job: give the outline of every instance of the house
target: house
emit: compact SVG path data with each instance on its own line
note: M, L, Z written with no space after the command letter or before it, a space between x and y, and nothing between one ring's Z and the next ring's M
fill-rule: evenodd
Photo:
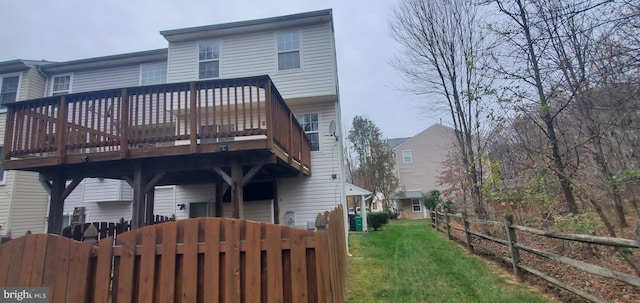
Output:
M29 176L29 180L15 182L7 177L7 189L30 186L23 191L41 194L28 201L1 200L0 215L7 221L5 229L20 234L27 229L57 233L68 223L74 210L82 209L81 222L131 220L134 227L150 224L154 214L175 215L177 219L205 216L225 216L300 227L312 226L317 214L345 204L342 142L333 129L341 129L341 121L332 11L324 10L279 17L162 31L168 48L57 63L27 64L15 71L22 82L36 78L39 85L22 83L19 97L8 99L7 110L0 118L8 123L4 130L3 167L10 170L7 176ZM19 227L9 219L20 208L28 208L34 222ZM14 75L1 68L13 61L0 63L0 78Z
M9 171L0 169L0 237L11 232L15 235L22 235L28 230L43 231L45 224L48 194L39 182L39 174L25 171ZM38 66L50 63L46 61L14 60L0 63L0 125L5 126L7 108L3 105L12 102L38 98L42 97L46 80L44 76L38 72ZM0 127L0 138L5 136L4 127Z
M448 153L455 149L456 138L454 130L441 124L435 124L412 137L389 139L388 143L393 151L396 162L396 168L395 172L400 184L400 189L392 198L400 213L400 218L426 218L428 213L421 201L421 196L434 189L443 190L437 183L437 178L442 170L442 165L446 161Z

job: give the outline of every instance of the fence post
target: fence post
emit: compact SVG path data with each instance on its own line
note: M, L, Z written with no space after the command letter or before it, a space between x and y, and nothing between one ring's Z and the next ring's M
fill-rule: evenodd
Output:
M436 210L433 210L431 211L430 212L431 226L434 227L436 226L435 211Z
M450 220L449 213L448 209L445 209L445 214L444 212L445 218L447 238L450 240L452 240L451 231Z
M464 228L466 239L467 249L468 247L469 252L474 253L474 251L472 243L472 236L470 232L469 222L467 220L467 216L466 212L462 212L462 217Z
M434 211L435 215L434 218L435 216L435 225L436 231L440 231L439 228L438 213L437 211Z
M324 216L320 213L319 212L315 220L315 224L316 230L320 232L321 230L322 232L326 231L326 228L327 222Z
M513 215L505 215L504 220L505 227L507 239L511 255L514 274L520 283L523 279L523 275L521 270L518 265L520 262L520 257L518 248L516 247L517 239L515 231L512 227L513 223Z

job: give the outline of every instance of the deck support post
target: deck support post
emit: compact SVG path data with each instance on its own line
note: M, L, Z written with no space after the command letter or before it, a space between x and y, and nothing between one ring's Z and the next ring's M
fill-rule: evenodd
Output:
M47 224L47 232L54 234L61 234L63 226L62 218L63 220L64 201L65 197L64 195L66 183L66 179L61 171L57 171L49 177L50 183L48 181L44 183L49 185L44 187L47 188L50 194L49 208L49 212Z
M242 167L239 163L235 162L231 166L231 182L232 180L231 189L231 194L232 210L233 218L240 219L238 218L243 218L243 187L241 182L243 175Z
M225 191L225 184L221 182L216 182L215 185L215 203L214 207L215 209L214 216L217 217L223 217L222 206L223 201L222 201Z
M133 204L131 224L131 229L139 228L144 226L153 224L155 193L155 184L164 176L164 172L156 173L151 179L147 173L146 175L143 171L142 165L136 164L134 167L134 171L133 180L128 177L124 178L133 189Z
M155 187L153 187L145 192L145 225L153 225L154 223L154 215L155 193Z
M131 229L136 229L144 226L144 211L145 199L146 193L144 189L144 182L145 184L144 176L142 171L142 167L140 164L136 164L134 168L133 183L132 185L133 189L133 201L131 225Z
M231 188L232 217L238 219L243 217L243 189L259 171L263 166L259 164L252 166L246 174L243 173L243 165L239 162L235 161L230 164L231 173L229 176L225 171L218 167L214 167L214 170Z
M273 223L275 224L279 224L279 217L280 213L279 208L279 203L278 192L277 179L274 178L272 183L274 196L273 197Z

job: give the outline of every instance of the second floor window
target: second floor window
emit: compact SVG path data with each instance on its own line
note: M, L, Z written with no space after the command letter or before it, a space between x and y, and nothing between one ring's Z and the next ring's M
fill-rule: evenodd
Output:
M199 44L199 79L218 78L219 76L219 68L220 46L218 42L208 42Z
M17 95L19 83L19 76L12 76L0 78L0 104L10 103L17 101Z
M71 75L62 75L60 76L54 76L53 80L52 89L52 96L66 94L70 93L71 83Z
M319 151L319 142L318 119L318 113L310 113L308 114L304 114L296 115L296 117L306 134L307 137L310 142L311 147L311 151Z
M403 157L403 163L412 163L412 155L411 150L404 150L402 151Z
M141 66L141 85L146 85L159 84L166 83L167 73L167 63L160 63L158 64L147 64Z
M283 70L296 69L300 68L300 32L286 32L277 34L278 62L278 70Z

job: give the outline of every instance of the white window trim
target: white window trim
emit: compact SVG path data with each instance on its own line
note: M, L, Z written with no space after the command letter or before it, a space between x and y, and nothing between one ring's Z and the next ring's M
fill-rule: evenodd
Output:
M303 130L305 133L305 137L307 133L317 133L318 135L318 150L311 150L312 154L314 152L318 152L322 150L321 143L320 129L321 121L321 116L319 112L303 112L305 113L294 114L294 116L296 119L297 121L297 117L295 117L299 115L312 114L316 114L318 118L318 130L314 132L308 132Z
M157 62L153 63L150 63L140 64L139 73L139 85L142 86L143 76L143 68L147 66L160 65L165 65L167 68L167 69L165 77L164 82L155 84L147 84L150 85L165 84L168 82L168 63L166 62Z
M412 163L412 151L410 150L402 150L402 153L403 163ZM408 159L409 157L409 161L407 161L405 156L405 152L408 152L409 154Z
M18 76L18 85L16 93L16 100L14 101L20 101L21 88L22 84L22 78L23 74L24 73L20 72L18 73L14 73L4 74L0 75L0 89L4 78L9 77L13 77ZM8 110L6 108L2 108L1 110L0 108L0 113L4 113Z
M49 96L53 96L54 91L53 91L55 80L55 78L59 77L70 76L69 81L69 86L67 94L73 93L72 92L72 88L74 80L74 73L64 73L62 74L56 74L51 76L50 81L48 81L50 86L49 89Z
M421 204L419 199L412 199L410 200L411 204L412 212L416 213L418 212L422 212L422 204ZM419 210L416 211L414 207L414 206L413 202L416 201L418 202Z
M303 59L303 47L302 30L291 30L289 31L279 31L274 34L275 50L275 69L276 73L284 73L299 72L304 70ZM278 56L280 52L278 50L278 34L288 33L290 32L298 32L299 36L299 49L298 49L300 60L300 66L299 68L280 70L279 67L279 58Z
M222 65L223 49L223 45L222 41L218 39L219 40L207 40L197 41L196 45L195 60L196 58L195 79L199 80L222 79ZM199 76L200 71L199 69L199 65L201 61L199 58L199 53L200 45L208 43L218 43L218 48L219 56L217 60L218 61L218 66L219 70L218 77L206 78L200 79ZM208 62L214 61L217 59L212 59L210 60L206 60L201 62ZM167 70L167 78L169 73Z

